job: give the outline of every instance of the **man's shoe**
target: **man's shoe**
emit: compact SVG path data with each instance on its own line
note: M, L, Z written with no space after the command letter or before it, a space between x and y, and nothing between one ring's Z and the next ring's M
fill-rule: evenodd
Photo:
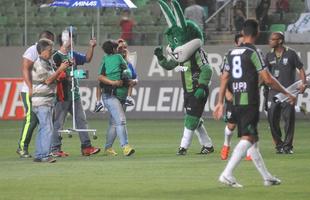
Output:
M16 153L19 154L20 158L30 158L33 157L29 154L28 150L24 150L18 149L17 148Z
M214 152L214 147L212 146L210 147L202 146L201 150L199 154L205 154L203 155L209 154Z
M125 156L129 156L135 153L135 151L131 146L127 144L128 145L125 145L123 149L123 153Z
M222 149L221 150L221 159L223 160L227 160L227 159L229 155L230 150L230 146L223 145Z
M69 155L70 154L63 151L58 151L56 152L52 152L51 155L53 157L68 157Z
M289 150L285 150L284 153L287 154L294 154L294 151L291 149L287 149Z
M39 162L52 163L56 162L56 159L50 156L49 157L41 158L36 158L32 161L36 162Z
M246 161L252 161L252 159L250 155L247 155L245 158Z
M284 147L283 149L283 153L288 154L293 154L294 152L293 153L293 148L291 147Z
M284 152L283 148L281 147L278 148L277 146L276 150L276 154L283 154Z
M93 147L91 146L92 147L87 147L82 149L81 151L83 156L88 156L99 153L100 152L100 148Z
M182 155L182 156L186 155L187 151L188 150L182 147L180 147L176 155Z
M117 152L114 152L116 151L112 148L107 148L109 149L105 149L104 154L106 155L117 156Z
M219 182L220 182L228 186L236 188L242 188L243 186L241 184L237 183L236 179L233 177L227 177L223 175L222 174L219 178Z
M97 101L93 112L99 112L104 108L104 104L100 101L98 101L98 103Z
M268 186L279 185L281 184L281 180L275 177L270 177L269 179L265 180L264 181L264 186Z

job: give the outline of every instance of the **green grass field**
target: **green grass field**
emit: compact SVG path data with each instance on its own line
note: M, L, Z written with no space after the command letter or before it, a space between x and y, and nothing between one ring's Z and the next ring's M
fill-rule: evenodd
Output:
M182 157L175 156L182 134L182 120L128 120L129 141L136 148L136 154L131 157L122 157L118 139L114 146L119 155L115 157L104 156L102 152L94 156L84 158L80 154L80 143L76 134L70 139L64 136L62 149L70 153L70 157L58 159L55 164L35 163L30 159L20 159L15 152L17 145L17 140L21 127L22 122L6 121L0 121L1 133L0 144L1 148L0 155L0 200L64 200L127 199L133 200L144 199L190 200L199 199L219 200L217 199L244 200L252 199L259 200L279 199L284 200L305 200L310 198L310 192L309 188L310 182L310 138L308 121L298 121L296 125L295 146L295 155L275 155L273 146L266 122L262 121L259 127L261 137L260 148L268 169L282 180L283 184L279 186L265 187L259 174L252 163L244 160L237 169L235 175L240 183L245 187L241 189L236 189L223 186L217 180L227 161L220 160L219 153L222 144L224 123L206 120L205 124L214 143L216 152L207 156L195 155L200 149L196 136L194 136L192 145L187 155ZM107 121L98 121L94 120L89 122L90 128L98 129L98 139L93 141L93 145L102 147L105 140L105 133L107 126ZM35 137L33 138L29 152L33 153ZM238 141L235 135L233 142L234 145Z

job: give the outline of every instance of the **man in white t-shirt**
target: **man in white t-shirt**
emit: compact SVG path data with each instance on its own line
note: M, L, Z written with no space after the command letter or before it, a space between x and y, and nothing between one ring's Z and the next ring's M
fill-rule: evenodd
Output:
M19 154L21 158L29 158L32 156L28 152L28 147L31 140L32 134L34 130L38 123L38 120L36 116L32 111L32 102L31 104L32 88L31 73L34 62L38 59L38 53L36 48L36 44L31 46L24 52L22 62L22 71L24 82L21 93L22 100L24 105L26 116L24 120L23 127L18 143L17 154ZM49 31L44 31L40 33L39 39L45 38L54 41L54 34Z

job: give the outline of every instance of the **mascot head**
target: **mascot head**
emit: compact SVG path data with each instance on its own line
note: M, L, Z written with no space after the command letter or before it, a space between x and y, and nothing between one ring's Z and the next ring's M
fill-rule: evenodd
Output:
M197 24L189 20L186 20L184 16L181 8L179 4L176 0L172 0L171 8L164 0L159 0L160 7L162 11L167 22L168 26L167 30L165 32L168 42L167 51L170 56L177 62L184 62L188 60L192 56L194 52L202 46L204 42L203 39L203 34L201 30Z

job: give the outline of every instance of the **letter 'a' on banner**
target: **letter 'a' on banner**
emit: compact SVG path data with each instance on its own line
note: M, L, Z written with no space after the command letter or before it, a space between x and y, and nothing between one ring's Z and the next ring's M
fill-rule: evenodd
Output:
M23 84L23 80L20 78L0 78L0 120L21 120L24 118L25 112L24 114L24 109L22 101L20 94L21 88Z

